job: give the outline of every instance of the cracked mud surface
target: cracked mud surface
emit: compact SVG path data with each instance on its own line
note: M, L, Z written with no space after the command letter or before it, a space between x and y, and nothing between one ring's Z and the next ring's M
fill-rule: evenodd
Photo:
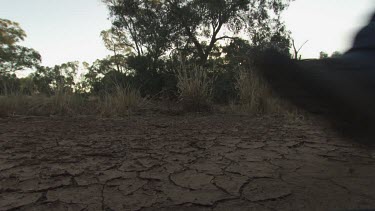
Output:
M0 119L0 210L78 210L102 210L109 211L132 210L281 210L333 210L363 208L375 208L375 146L362 146L341 138L318 122L292 122L280 117L256 117L227 115L195 116L186 116L135 116L124 119L102 119L91 117L66 118L24 117Z

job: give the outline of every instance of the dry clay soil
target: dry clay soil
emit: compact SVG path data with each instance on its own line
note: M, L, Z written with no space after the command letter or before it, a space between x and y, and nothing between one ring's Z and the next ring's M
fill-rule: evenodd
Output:
M257 117L229 115L183 115L177 116L155 115L144 115L118 119L108 119L93 117L16 117L0 119L0 210L55 210L59 211L98 210L114 211L129 210L303 210L338 210L375 208L375 148L354 143L339 136L319 122L292 121L282 117Z

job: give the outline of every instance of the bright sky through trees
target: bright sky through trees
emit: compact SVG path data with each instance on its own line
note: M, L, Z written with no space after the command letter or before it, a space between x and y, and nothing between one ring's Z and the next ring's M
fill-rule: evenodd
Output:
M42 64L51 66L69 61L83 61L92 62L97 59L105 57L109 52L105 48L100 36L100 31L110 28L111 24L108 19L108 12L104 4L99 0L0 0L0 18L9 19L20 23L28 36L22 45L36 49L42 56ZM318 57L320 51L325 51L330 54L335 50L344 51L351 45L353 36L360 27L366 24L370 14L375 11L375 0L297 0L292 2L290 8L284 12L284 19L296 42L297 47L307 40L310 40L301 51L303 58L309 58Z

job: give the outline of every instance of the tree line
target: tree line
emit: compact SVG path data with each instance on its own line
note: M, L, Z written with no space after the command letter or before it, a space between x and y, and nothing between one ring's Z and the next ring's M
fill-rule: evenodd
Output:
M18 43L26 38L26 34L17 23L4 19L0 19L0 93L5 94L15 92L29 95L36 94L52 95L61 92L99 95L113 91L117 87L131 86L140 90L142 96L152 96L162 93L171 97L175 96L177 92L176 69L185 64L196 64L210 69L210 74L215 77L214 88L214 96L216 100L225 102L235 97L234 84L235 76L241 68L249 69L262 64L264 55L272 51L275 56L283 56L291 58L290 49L292 45L291 35L281 19L281 14L290 4L291 0L102 0L108 9L112 25L110 29L102 31L100 35L106 48L113 53L109 56L97 60L91 64L87 63L69 62L51 67L41 66L41 56L36 50L18 45ZM17 78L15 72L27 69L35 70L27 78ZM76 77L80 66L86 71L82 78Z

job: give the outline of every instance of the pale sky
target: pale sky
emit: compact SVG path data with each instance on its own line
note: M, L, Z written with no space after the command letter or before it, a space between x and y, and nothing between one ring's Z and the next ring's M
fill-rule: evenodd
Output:
M100 37L100 31L111 28L111 23L108 19L108 12L106 6L99 0L0 0L0 18L9 19L20 23L21 27L26 31L27 37L23 45L34 48L42 55L42 65L51 66L69 61L92 62L99 58L102 58L109 54L104 45Z
M42 54L42 64L50 66L70 61L91 62L110 54L105 48L99 35L102 30L110 28L111 24L108 18L108 11L100 0L0 0L0 18L9 19L20 23L28 36L22 45L34 48ZM304 58L318 57L320 51L331 53L336 50L343 51L350 46L354 35L357 30L368 22L369 15L375 11L375 0L295 0L284 13L284 19L295 40L297 45L301 45L304 41L309 40L301 52Z
M345 52L351 46L354 36L359 29L368 23L370 17L375 11L375 0L295 0L285 12L283 18L288 28L292 33L292 37L295 39L297 47L301 45L307 40L308 40L307 44L302 48L301 52L303 58L314 58L318 57L320 51L324 51L330 54L335 51Z

